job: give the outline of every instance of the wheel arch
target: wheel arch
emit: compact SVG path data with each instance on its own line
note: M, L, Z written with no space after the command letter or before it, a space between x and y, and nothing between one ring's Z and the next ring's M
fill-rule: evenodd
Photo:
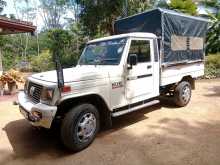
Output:
M111 112L110 109L107 104L103 97L97 94L87 94L89 95L79 96L81 97L70 98L66 99L59 103L58 108L56 115L57 116L61 117L65 115L70 109L80 104L84 103L88 103L93 105L97 108L100 115L101 126L110 127L112 126L111 116Z
M188 75L186 76L184 76L181 80L180 82L185 81L189 82L191 86L192 89L195 89L195 80L192 76Z

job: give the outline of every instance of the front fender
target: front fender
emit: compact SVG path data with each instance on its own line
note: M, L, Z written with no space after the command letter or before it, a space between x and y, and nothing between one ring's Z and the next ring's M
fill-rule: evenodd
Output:
M98 91L93 91L93 90L85 92L85 90L83 93L83 91L79 93L73 93L65 94L61 94L61 100L60 98L57 102L57 105L59 105L63 103L63 102L68 100L70 99L74 99L75 97L75 99L89 96L94 95L96 95L100 97L104 102L108 108L109 109L111 109L110 104L109 97L109 93L107 88L105 89L106 88L102 88Z

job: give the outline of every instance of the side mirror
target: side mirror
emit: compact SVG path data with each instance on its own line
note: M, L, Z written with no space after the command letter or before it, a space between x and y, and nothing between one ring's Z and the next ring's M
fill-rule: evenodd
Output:
M132 69L132 66L137 65L137 55L135 54L129 54L129 59L128 64L130 65L129 68L130 69Z

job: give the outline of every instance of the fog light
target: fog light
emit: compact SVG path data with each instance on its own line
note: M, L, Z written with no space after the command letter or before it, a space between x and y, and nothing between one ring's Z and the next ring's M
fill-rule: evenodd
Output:
M40 121L42 118L42 113L37 111L32 111L29 115L29 119L30 121L35 122Z

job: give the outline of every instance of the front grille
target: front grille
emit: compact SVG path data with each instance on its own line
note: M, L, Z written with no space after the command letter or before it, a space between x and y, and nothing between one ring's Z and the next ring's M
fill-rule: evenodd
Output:
M40 102L40 98L43 87L42 85L36 84L32 82L29 82L28 84L28 88L27 92L28 90L28 95L31 100L35 103L39 103Z

